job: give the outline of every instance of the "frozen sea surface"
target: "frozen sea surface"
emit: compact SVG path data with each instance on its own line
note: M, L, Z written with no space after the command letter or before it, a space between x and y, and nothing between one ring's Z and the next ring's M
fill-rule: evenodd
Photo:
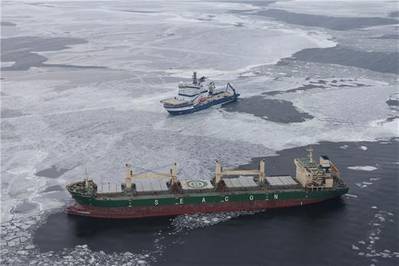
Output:
M67 183L80 179L86 170L97 183L108 179L118 183L123 175L123 165L129 161L138 172L144 169L165 169L176 160L179 168L179 178L210 178L214 168L213 161L219 159L227 167L248 163L252 158L276 154L283 149L299 147L324 141L386 141L387 145L393 145L390 140L398 136L398 114L395 102L398 83L397 71L386 71L385 64L370 66L369 57L357 64L347 58L354 50L356 55L384 58L398 51L395 39L377 38L395 34L395 8L389 0L378 4L362 1L358 3L313 1L294 10L297 1L262 3L255 1L147 1L42 1L20 0L2 2L2 45L1 112L1 220L8 239L2 242L2 257L9 252L19 259L27 256L24 251L34 255L36 262L70 261L67 252L90 254L97 263L121 257L122 261L153 262L163 256L153 252L157 247L157 237L147 247L122 256L115 251L97 250L85 243L72 241L66 252L54 253L31 248L31 231L47 221L46 214L56 212L57 217L65 217L59 211L69 203L70 197L63 188ZM175 95L178 81L189 78L194 69L220 83L230 82L240 91L242 100L235 109L212 108L189 116L170 117L163 109L158 100ZM314 27L261 15L269 9L286 10L285 17L295 12L308 21L315 15L332 17L342 25L360 17L362 22L379 21L388 22L359 28L350 27L337 31L326 26ZM356 162L348 166L376 165L376 171L350 171L357 173L372 173L366 178L352 183L362 191L379 189L378 180L371 180L378 171L384 171L384 167L371 162ZM194 217L195 223L219 226L237 214L228 214L222 217ZM371 151L356 146L356 152L344 142L340 151L369 155ZM376 224L380 216L389 222L388 213L375 212ZM187 224L187 218L178 218L173 224ZM382 252L392 257L397 250L386 247L390 252ZM390 160L397 163L397 154L389 153ZM75 223L48 218L73 227ZM343 48L346 56L334 57ZM354 192L355 200L362 199L361 193ZM350 243L359 248L358 252L366 252L356 243ZM93 260L83 255L85 262Z

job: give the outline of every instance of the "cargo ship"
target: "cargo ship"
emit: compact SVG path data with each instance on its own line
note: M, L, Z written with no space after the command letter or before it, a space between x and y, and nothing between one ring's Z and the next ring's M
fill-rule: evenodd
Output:
M236 211L261 211L273 208L291 207L312 204L339 197L348 192L348 188L340 176L339 170L327 156L321 156L319 161L313 161L311 149L308 157L295 159L296 171L296 176L282 175L266 176L264 160L259 160L259 169L247 170L223 169L220 162L216 161L216 171L212 179L194 180L177 180L176 163L171 168L169 173L153 173L133 174L131 167L127 164L127 174L122 184L115 184L109 183L97 184L88 177L81 181L69 184L66 187L76 203L66 208L67 214L101 218L130 219L148 217L173 216L189 214Z
M197 73L194 71L191 84L182 82L178 85L178 96L162 100L163 107L172 115L179 115L191 113L205 109L215 105L225 104L236 101L239 95L230 83L227 83L226 86L219 88L216 87L214 82L209 80L204 76L198 79L197 78Z

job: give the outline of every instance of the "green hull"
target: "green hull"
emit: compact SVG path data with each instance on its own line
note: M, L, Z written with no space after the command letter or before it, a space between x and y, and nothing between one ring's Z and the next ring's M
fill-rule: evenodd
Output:
M348 187L342 187L340 188L318 190L294 190L258 191L232 192L225 193L221 192L183 194L174 194L143 196L123 196L123 195L112 197L103 198L98 196L86 196L76 193L71 193L73 197L79 204L84 206L86 205L96 207L112 208L117 207L151 207L164 206L187 205L194 205L205 204L242 202L263 201L270 201L309 200L320 201L332 198L338 197L348 192Z

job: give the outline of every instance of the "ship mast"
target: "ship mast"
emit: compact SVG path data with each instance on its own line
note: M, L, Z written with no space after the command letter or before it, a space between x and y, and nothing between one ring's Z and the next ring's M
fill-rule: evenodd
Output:
M264 181L265 177L265 162L262 158L262 160L260 160L259 165L259 183L261 183L261 185Z
M131 169L131 165L126 163L126 165L125 165L127 169L127 175L125 179L125 183L126 189L131 189L132 185L133 174L133 170Z
M312 163L313 163L313 153L314 149L311 147L310 146L307 150L309 153L308 157L309 155L309 162Z
M177 184L177 163L175 162L170 170L171 180L171 184L173 185Z
M221 181L222 177L222 168L221 164L217 159L216 161L215 176L215 184L217 184Z
M197 73L195 72L193 72L192 81L192 82L195 86L197 83Z
M87 167L86 166L85 171L85 188L88 189L89 185L89 181L88 183L89 179Z

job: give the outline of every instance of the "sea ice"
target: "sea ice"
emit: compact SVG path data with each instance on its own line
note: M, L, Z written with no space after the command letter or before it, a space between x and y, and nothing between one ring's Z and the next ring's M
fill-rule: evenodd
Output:
M326 2L322 1L306 0L295 0L293 1L278 1L273 3L270 7L273 8L277 8L299 13L331 16L331 10L334 10L334 16L341 17L384 17L392 10L396 10L395 2L387 1L376 2L370 1L330 1Z
M346 193L348 194L345 194L346 197L351 198L358 198L358 196L357 195Z
M347 167L348 169L362 171L373 171L377 170L377 168L373 166L351 166Z

